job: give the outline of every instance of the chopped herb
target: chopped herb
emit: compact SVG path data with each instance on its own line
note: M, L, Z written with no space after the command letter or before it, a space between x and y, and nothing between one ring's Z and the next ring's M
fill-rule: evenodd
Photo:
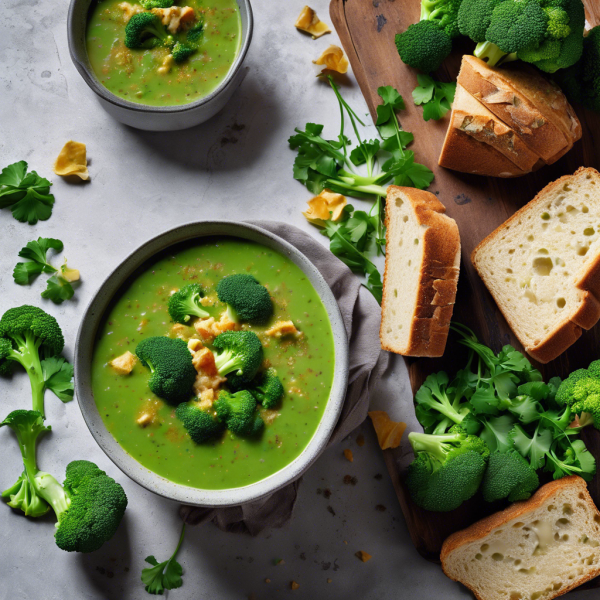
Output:
M430 75L417 74L418 85L412 92L414 104L423 106L423 118L426 122L431 119L438 120L442 118L450 109L453 102L456 89L456 82L446 83L434 80Z

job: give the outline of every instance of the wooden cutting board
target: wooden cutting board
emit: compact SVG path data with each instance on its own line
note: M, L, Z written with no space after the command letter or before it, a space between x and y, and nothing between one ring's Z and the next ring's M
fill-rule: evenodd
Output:
M462 174L440 168L437 164L448 123L448 116L440 122L422 120L422 108L413 105L411 93L416 85L416 72L401 62L394 44L394 36L419 19L420 0L331 0L330 14L373 118L380 100L377 92L378 86L393 85L405 99L406 109L398 114L402 127L415 135L413 146L417 161L434 170L435 179L429 190L436 194L459 226L462 248L461 272L454 318L472 328L481 340L498 352L507 342L523 350L472 265L470 255L477 244L518 209L532 199L545 185L563 175L572 173L581 165L600 169L600 154L593 140L600 140L600 115L577 108L583 131L583 138L561 161L519 179L501 179ZM437 561L443 540L451 533L467 526L499 508L473 499L451 513L434 513L422 510L413 503L403 483L399 468L400 449L384 451L384 457L412 539L418 551L426 558ZM546 380L555 374L562 377L600 357L600 326L582 335L578 342L556 360L546 365L538 365ZM454 372L465 364L464 355L451 337L443 359L407 359L413 391L417 389L428 374L441 369ZM458 40L451 55L437 74L438 79L448 81L456 80L462 54L472 52L473 44L468 40ZM600 463L600 431L584 431L585 443ZM584 0L589 24L600 24L600 1ZM600 475L588 485L596 504L600 506Z

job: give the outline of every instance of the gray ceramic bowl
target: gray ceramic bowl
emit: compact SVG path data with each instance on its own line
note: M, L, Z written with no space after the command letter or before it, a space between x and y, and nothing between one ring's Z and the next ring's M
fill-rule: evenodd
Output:
M127 101L113 94L99 82L90 64L87 53L85 40L88 12L94 0L71 0L68 17L68 39L70 54L75 66L84 80L97 96L101 104L110 115L122 123L140 129L154 131L169 131L189 128L208 120L223 108L244 77L242 66L251 41L253 29L253 17L250 0L236 0L239 6L242 25L242 40L239 52L227 76L211 94L195 102L181 106L161 107L148 106Z
M266 496L300 477L318 457L325 447L339 418L346 392L348 372L348 344L345 329L337 303L329 287L318 270L300 251L283 239L254 225L224 221L206 221L184 225L168 231L152 239L130 254L106 279L87 307L78 332L75 353L75 385L77 398L84 418L94 438L112 461L128 476L147 489L160 495L186 504L210 507L234 506ZM322 301L328 314L334 339L335 357L334 376L332 390L321 421L315 433L305 449L293 462L265 479L243 487L221 490L205 490L174 483L147 469L129 455L106 429L95 403L91 386L91 366L97 330L110 303L136 269L159 252L177 243L216 235L228 235L254 241L277 251L289 258L306 274Z

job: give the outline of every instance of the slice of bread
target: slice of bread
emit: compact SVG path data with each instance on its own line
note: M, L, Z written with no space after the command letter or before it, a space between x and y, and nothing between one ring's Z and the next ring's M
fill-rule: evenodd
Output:
M531 171L540 158L528 147L515 132L466 91L462 86L457 85L450 122L439 160L440 166L462 172L503 177L517 177Z
M542 363L553 360L577 340L583 329L591 329L600 317L600 174L594 169L581 167L573 176L565 176L547 186L532 200L482 241L471 254L472 262L520 342L532 357Z
M483 61L472 55L464 55L457 82L506 124L517 132L524 142L548 164L554 162L570 149L581 136L582 132L579 120L563 93L557 85L543 77L536 69L519 62L513 64L508 63L501 68L490 67Z
M454 220L444 214L445 208L433 193L407 187L389 186L387 191L386 212L386 252L380 336L382 349L408 356L438 357L443 355L455 299L460 266L460 240L458 228Z
M544 485L527 501L515 503L505 510L482 520L446 539L441 550L442 567L447 576L466 585L479 600L550 600L567 592L600 574L600 513L589 495L585 481L577 476L570 476Z

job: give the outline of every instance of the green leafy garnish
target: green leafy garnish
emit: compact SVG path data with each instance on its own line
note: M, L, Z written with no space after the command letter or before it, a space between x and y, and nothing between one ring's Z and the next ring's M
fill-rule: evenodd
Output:
M158 595L162 595L165 589L169 590L181 587L183 583L182 577L183 571L182 566L175 560L184 538L185 526L184 522L181 531L179 541L175 550L171 557L166 561L159 563L153 555L148 556L145 561L154 566L142 569L141 580L145 585L145 589L149 594Z
M73 297L74 293L74 289L71 283L64 278L60 273L49 278L47 282L47 287L41 294L42 298L49 299L56 304L60 304L64 301Z
M74 373L74 367L63 358L57 356L42 360L41 364L45 388L50 390L63 402L68 402L72 400L74 395L73 377Z
M0 174L0 208L10 207L14 218L21 222L36 223L40 220L47 220L51 215L55 197L49 193L51 182L40 176L34 171L27 173L28 165L26 161L19 161L4 168Z
M363 140L357 125L365 125L342 96L332 77L328 76L329 83L337 98L340 110L340 131L336 140L327 140L322 135L323 125L308 122L303 130L297 128L288 141L291 148L298 151L293 168L293 176L317 196L325 189L359 198L375 200L370 212L354 211L351 206L345 209L343 218L337 222L326 221L323 232L330 240L330 249L355 272L367 276L366 286L381 303L381 276L376 267L367 255L373 250L378 254L383 253L385 242L384 223L385 199L387 192L384 186L389 183L426 189L433 180L433 173L425 166L414 162L414 153L406 148L413 140L412 134L401 129L396 115L397 111L404 109L404 101L399 93L391 86L379 87L378 92L383 102L377 109L376 125L380 139ZM351 149L351 142L345 135L345 119L349 120L357 140L357 145ZM366 173L358 173L357 168L361 166Z
M416 105L423 105L423 118L426 122L431 119L438 120L442 118L450 109L453 102L456 89L456 82L446 83L434 80L430 75L417 74L418 86L412 91L413 100Z

